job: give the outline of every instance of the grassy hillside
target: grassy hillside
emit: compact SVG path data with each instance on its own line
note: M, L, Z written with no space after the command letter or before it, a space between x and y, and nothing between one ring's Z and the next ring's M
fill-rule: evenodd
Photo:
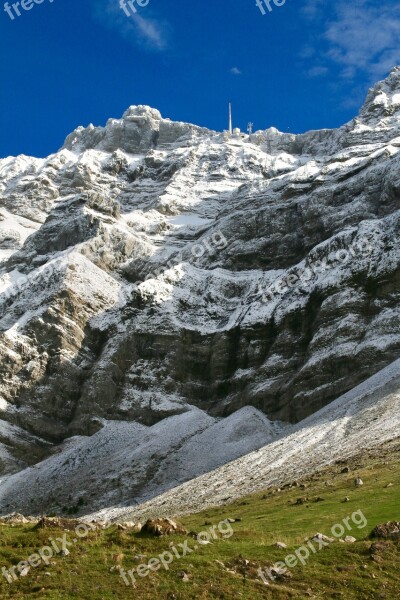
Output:
M157 538L121 529L114 525L103 531L93 531L76 543L72 542L74 532L51 528L36 529L31 525L0 525L0 567L14 565L27 558L43 546L65 534L70 542L68 555L59 554L10 583L2 575L0 586L0 598L31 598L97 600L134 598L143 599L195 599L330 598L357 599L397 597L400 565L400 541L368 540L369 533L377 524L400 519L400 444L392 443L374 454L364 454L346 463L338 464L308 479L292 483L280 490L270 489L228 505L183 518L182 522L189 531L207 532L212 543L202 544L207 538L206 532L199 540L189 536L174 535ZM118 568L124 569L126 581L131 581L127 572L165 552L172 552L163 556L166 569L159 563L159 570L150 571L142 566L144 577L134 574L136 585L126 586ZM274 580L264 573L268 585L264 584L256 571L260 568L266 570L278 561L284 561L289 554L290 572ZM313 542L308 546L304 542L318 532L335 539L319 550L320 543ZM340 543L335 536L341 534L340 523L345 530L342 537L349 534L358 540L354 543ZM359 488L355 487L354 480L359 475L365 484ZM294 565L296 550L305 564ZM180 555L191 550L185 557L169 559L176 551ZM276 548L276 542L287 543L287 548ZM310 556L305 558L306 550L298 550L301 546L308 548ZM331 528L338 525L334 536Z

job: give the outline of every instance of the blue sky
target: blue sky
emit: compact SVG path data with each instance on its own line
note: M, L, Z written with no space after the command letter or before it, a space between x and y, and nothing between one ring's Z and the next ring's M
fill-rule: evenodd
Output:
M310 129L337 126L351 119L358 111L370 86L387 75L393 66L400 63L400 6L398 0L288 0L280 7L271 2L272 11L263 15L253 0L151 0L133 16L126 16L116 0L45 0L11 19L3 8L4 0L0 0L0 82L0 156L23 154L44 156L57 150L68 133L81 124L104 125L109 117L119 117L130 104L148 104L159 109L165 117L186 121L219 130L226 128L228 100L233 100L234 125L245 129L248 121L253 121L256 130L274 126L283 131L300 132Z

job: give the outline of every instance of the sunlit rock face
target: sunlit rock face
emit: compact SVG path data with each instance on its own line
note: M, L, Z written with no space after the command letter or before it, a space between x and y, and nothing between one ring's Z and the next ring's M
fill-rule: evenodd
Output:
M398 68L371 90L358 118L337 130L312 131L302 135L282 134L275 129L232 137L188 124L165 120L157 110L143 106L131 106L120 119L110 119L104 127L79 128L68 137L61 151L43 160L23 156L0 160L0 408L5 430L0 428L0 467L6 474L36 462L70 437L96 434L111 421L149 429L170 417L186 419L191 410L209 426L245 407L253 407L250 431L243 421L243 446L221 456L220 464L262 445L280 430L280 422L299 422L400 356L399 310L400 150L400 72ZM188 479L205 469L206 462L184 475ZM139 487L144 491L149 482L142 476Z

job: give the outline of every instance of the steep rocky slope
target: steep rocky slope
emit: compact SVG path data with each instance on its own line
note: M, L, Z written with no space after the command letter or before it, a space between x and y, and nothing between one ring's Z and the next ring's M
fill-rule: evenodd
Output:
M249 136L233 137L162 118L158 111L144 106L130 107L120 120L112 119L103 127L79 128L69 136L59 152L45 159L22 157L0 160L0 354L1 466L4 473L19 471L55 451L65 452L64 441L73 436L101 435L106 422L130 423L135 432L171 417L183 418L196 407L204 418L226 417L248 405L263 412L270 421L299 422L397 358L400 353L399 313L400 137L400 68L395 68L387 79L372 88L358 118L341 128L297 135L284 134L272 129ZM258 438L256 428L239 450L243 453L270 440ZM142 498L151 478L144 478L133 493ZM220 457L220 464L237 456L236 452Z
M343 463L366 450L378 451L383 446L398 445L400 421L400 359L393 363L326 407L285 432L281 437L262 448L200 477L192 480L136 507L111 507L91 516L119 520L144 519L162 514L172 516L200 511L210 506L222 505L248 494L273 486L289 485L300 479L315 473L336 462Z
M249 406L238 411L226 419L217 421L196 407L181 415L169 417L150 427L128 421L105 421L102 429L91 437L78 436L70 439L57 449L57 453L45 460L4 479L0 488L0 513L6 513L16 509L24 513L59 512L85 513L88 509L92 510L114 505L144 502L184 482L260 447L277 437L280 429L271 424L263 414Z

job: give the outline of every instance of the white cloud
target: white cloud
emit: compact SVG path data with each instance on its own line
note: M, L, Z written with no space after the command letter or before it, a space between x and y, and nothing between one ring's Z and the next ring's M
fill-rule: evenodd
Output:
M342 78L352 79L361 72L373 81L385 75L391 68L400 63L400 5L390 0L382 0L378 3L374 0L357 0L349 3L348 0L339 0L328 6L322 4L321 0L308 0L303 7L303 14L309 19L317 21L322 24L321 32L318 38L318 42L323 48L319 55L319 59L323 61L324 65L335 64L340 68Z
M230 69L230 73L234 75L241 75L242 73L239 69L238 67L234 67Z
M127 39L132 41L148 50L154 50L161 51L166 49L168 45L169 29L170 29L168 24L151 16L150 8L141 8L137 7L138 12L134 13L127 8L130 15L129 17L121 7L119 0L106 0L103 2L96 2L95 9L95 15L105 24L110 27L119 31L120 35Z
M137 29L138 34L145 41L156 48L161 50L165 48L167 44L165 36L161 26L157 21L144 18L140 15L134 15L132 18Z

